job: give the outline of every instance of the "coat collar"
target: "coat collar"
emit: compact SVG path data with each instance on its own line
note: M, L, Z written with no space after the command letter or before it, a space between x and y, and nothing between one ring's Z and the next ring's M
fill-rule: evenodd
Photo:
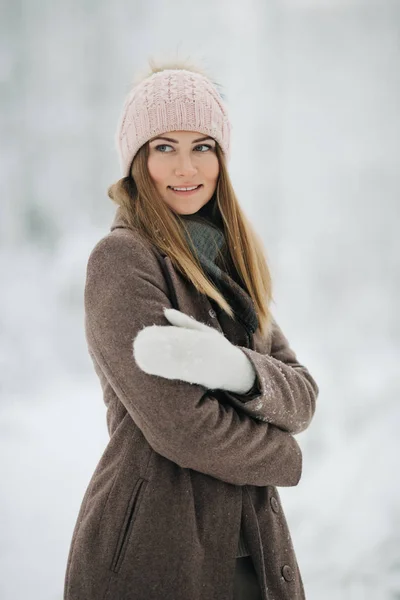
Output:
M124 219L119 206L118 206L115 213L114 218L112 222L110 227L110 231L112 231L117 228L130 228L128 224L125 219Z
M118 206L111 224L110 229L111 232L115 230L116 229L127 229L133 231L132 229L123 216L120 207ZM157 252L163 257L167 257L167 254L161 249L157 247L156 248Z

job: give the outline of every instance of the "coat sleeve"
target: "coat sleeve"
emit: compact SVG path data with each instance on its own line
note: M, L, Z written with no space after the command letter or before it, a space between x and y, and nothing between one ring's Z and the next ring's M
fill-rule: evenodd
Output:
M302 470L302 453L294 437L274 425L256 420L230 406L224 406L202 386L178 380L172 380L145 373L136 364L133 353L133 341L140 329L153 324L170 326L163 312L163 307L172 307L160 266L154 253L133 235L108 234L95 245L88 259L84 296L85 308L85 331L90 355L102 372L153 450L182 467L198 471L235 485L278 486L294 486L299 482Z
M284 334L274 318L272 322L272 342L270 354L262 354L248 348L239 346L251 361L256 372L256 378L253 388L246 394L240 394L225 392L235 407L241 403L246 413L260 420L271 423L292 434L300 433L308 427L315 413L316 403L319 392L318 386L306 367L299 363Z

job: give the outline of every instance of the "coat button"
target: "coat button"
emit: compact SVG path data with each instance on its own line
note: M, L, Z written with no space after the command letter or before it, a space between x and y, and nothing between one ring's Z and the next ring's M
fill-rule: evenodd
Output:
M288 565L284 565L281 571L283 576L286 581L290 581L293 580L294 576L293 572L290 566Z
M213 318L217 317L216 316L216 312L212 309L209 310L209 315Z
M276 498L272 496L270 500L270 503L272 508L275 513L278 513L279 511L279 504Z

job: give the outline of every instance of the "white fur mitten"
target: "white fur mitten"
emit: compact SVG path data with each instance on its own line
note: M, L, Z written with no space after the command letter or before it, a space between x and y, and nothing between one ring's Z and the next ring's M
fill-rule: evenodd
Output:
M133 342L133 354L138 365L144 372L170 379L177 379L204 386L208 389L223 389L240 394L245 394L251 389L255 381L256 373L251 362L243 351L233 344L219 331L177 310L165 308L164 313L171 326L148 326L139 331Z

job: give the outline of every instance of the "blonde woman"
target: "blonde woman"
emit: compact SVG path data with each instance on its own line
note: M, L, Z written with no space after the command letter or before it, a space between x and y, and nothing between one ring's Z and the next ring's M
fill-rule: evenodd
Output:
M294 436L308 427L314 415L319 388L306 367L300 364L270 310L272 283L262 245L236 198L228 173L231 126L223 97L211 79L200 68L172 64L156 67L136 81L125 102L116 135L123 177L109 188L109 196L118 206L109 233L99 240L89 255L85 292L85 324L88 349L103 390L110 439L88 485L73 532L65 579L64 600L304 600L304 587L277 487L298 485L302 471L302 453Z

